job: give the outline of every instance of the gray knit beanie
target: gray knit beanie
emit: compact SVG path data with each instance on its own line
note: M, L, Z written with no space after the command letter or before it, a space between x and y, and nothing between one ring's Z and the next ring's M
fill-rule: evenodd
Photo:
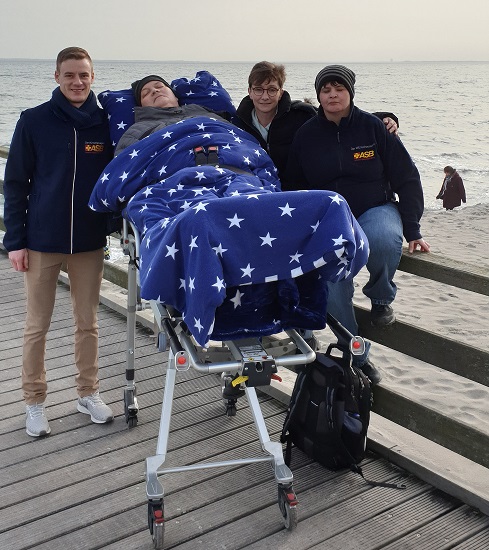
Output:
M329 82L337 82L344 85L346 87L350 94L352 100L355 92L354 88L355 80L355 73L348 68L342 65L330 65L323 68L317 75L315 81L315 87L318 100L321 89L323 85Z
M162 82L165 86L171 89L171 87L166 80L161 77L157 75L150 75L143 78L132 83L131 85L137 105L141 106L141 92L143 87L148 83L154 81Z

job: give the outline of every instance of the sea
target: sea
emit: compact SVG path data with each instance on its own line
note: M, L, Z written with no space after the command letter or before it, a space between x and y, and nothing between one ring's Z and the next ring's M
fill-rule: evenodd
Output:
M464 182L467 195L467 206L489 202L489 62L386 62L382 63L346 63L357 75L355 105L367 111L391 111L399 118L399 135L414 161L420 173L425 195L425 208L429 210L442 210L441 201L435 199L443 180L443 167L450 165L457 169ZM247 92L247 78L253 62L245 63L133 61L96 61L93 89L96 94L103 91L129 88L131 82L149 74L159 74L169 81L178 78L193 78L198 71L209 70L229 92L236 107ZM35 106L49 99L56 84L54 80L54 61L27 59L0 59L0 145L8 146L21 110ZM317 104L314 88L315 76L326 63L284 63L287 74L285 88L294 99L311 99ZM3 178L5 160L0 159L0 178Z

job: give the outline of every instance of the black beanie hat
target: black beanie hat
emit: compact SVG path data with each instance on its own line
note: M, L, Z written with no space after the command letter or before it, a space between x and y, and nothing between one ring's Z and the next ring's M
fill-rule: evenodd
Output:
M165 80L161 77L156 75L150 75L143 78L132 83L131 85L136 102L137 105L141 106L141 93L142 89L148 82L157 81L162 82L166 86L171 89L170 84Z
M315 86L318 100L319 100L319 96L322 86L328 82L337 82L343 84L349 91L352 100L354 96L355 73L353 71L342 65L330 65L325 67L316 75Z

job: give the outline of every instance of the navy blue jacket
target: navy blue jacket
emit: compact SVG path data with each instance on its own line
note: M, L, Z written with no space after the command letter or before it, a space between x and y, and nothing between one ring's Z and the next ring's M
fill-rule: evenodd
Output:
M97 104L95 96L91 91L86 102L79 108L73 107L57 87L54 91L50 101L23 112L17 124L11 143L5 172L4 191L5 198L4 217L6 232L3 242L7 251L20 250L26 248L42 252L61 253L68 254L95 250L105 245L108 226L108 216L90 210L88 203L93 188L99 176L113 155L106 115Z
M237 109L237 115L231 120L234 124L253 135L259 141L261 145L269 154L278 170L279 177L285 171L289 150L296 132L304 123L316 115L317 111L313 105L300 101L292 101L287 91L284 91L277 108L277 113L270 125L267 143L263 138L259 131L253 126L252 120L253 102L249 96L244 97Z
M353 213L357 217L370 208L384 204L397 194L399 211L402 219L404 236L408 242L421 238L419 222L424 209L423 193L419 173L409 154L398 137L388 133L382 120L353 106L349 116L340 120L339 126L327 120L321 108L317 116L302 126L297 132L291 147L289 159L282 183L282 190L311 189L324 189L338 192L346 199Z

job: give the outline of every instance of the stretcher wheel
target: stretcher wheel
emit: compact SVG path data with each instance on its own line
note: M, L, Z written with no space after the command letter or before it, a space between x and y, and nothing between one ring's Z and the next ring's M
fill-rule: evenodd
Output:
M165 520L164 519L164 506L163 499L155 501L148 501L148 525L151 535L152 535L153 545L155 549L159 550L163 549L164 541Z
M285 528L290 531L292 531L296 528L298 523L297 502L296 496L291 486L278 486L278 503L283 519Z
M231 399L226 401L226 415L231 417L232 416L236 416L237 413L236 400Z
M124 392L124 407L125 419L127 424L129 428L133 428L137 426L138 421L137 414L137 407L135 410L134 408L130 409L129 406L134 405L135 391L134 389L133 393Z

